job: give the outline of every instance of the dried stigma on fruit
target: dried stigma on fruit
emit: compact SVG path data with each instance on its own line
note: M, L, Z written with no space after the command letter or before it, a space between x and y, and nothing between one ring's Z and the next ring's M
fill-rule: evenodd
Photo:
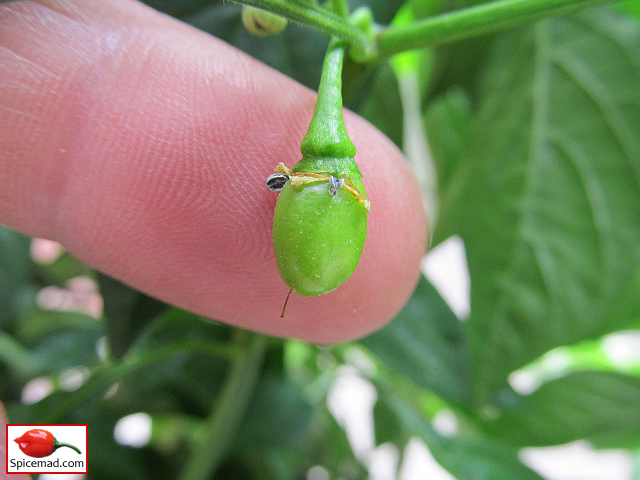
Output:
M280 191L284 186L289 179L289 176L281 173L274 173L268 177L266 182L267 184L267 188L271 191Z

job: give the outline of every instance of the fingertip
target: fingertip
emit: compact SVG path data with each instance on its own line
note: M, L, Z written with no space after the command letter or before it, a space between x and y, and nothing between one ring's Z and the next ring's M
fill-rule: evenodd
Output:
M417 280L427 235L420 191L399 150L370 124L348 112L345 116L372 207L368 220L368 237L360 263L353 277L331 294L309 298L292 295L284 320L279 317L288 290L279 277L272 249L271 226L276 196L265 187L265 179L281 160L291 166L300 158L299 145L312 114L315 98L312 92L228 45L143 6L122 0L114 3L94 1L73 2L76 13L65 12L48 24L49 38L41 30L38 39L0 40L19 45L23 83L0 89L1 100L20 113L0 137L0 144L9 158L5 165L7 190L0 197L0 214L5 222L27 233L51 237L65 244L71 252L89 264L157 298L214 319L272 335L297 338L320 343L333 343L356 338L376 329L393 317L407 300ZM34 22L34 13L22 12L22 22ZM118 24L125 13L128 21ZM69 79L64 72L76 72Z

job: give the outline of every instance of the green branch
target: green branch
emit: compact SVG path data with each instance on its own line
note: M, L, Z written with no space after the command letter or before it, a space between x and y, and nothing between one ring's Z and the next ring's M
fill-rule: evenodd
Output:
M490 33L520 25L547 17L566 14L591 6L610 2L612 0L500 0L424 19L405 26L385 28L377 35L377 57L387 57L406 50L456 41Z
M322 33L346 41L356 54L354 60L364 62L373 62L403 51L466 39L521 25L547 17L568 14L589 7L614 1L615 0L501 0L431 17L406 25L385 28L371 24L365 28L352 18L350 22L340 14L346 14L340 1L330 2L334 9L338 6L339 13L323 8L308 0L231 0L235 2L263 9L316 29Z
M288 19L311 27L330 37L337 37L357 47L364 49L369 45L369 41L365 33L356 26L350 23L343 17L326 9L320 7L311 2L307 2L299 0L231 0L238 3L264 9L282 16Z
M214 473L225 454L244 415L259 375L266 346L266 337L244 331L238 330L236 335L235 343L245 348L234 358L221 393L210 416L206 421L203 436L197 438L197 442L193 446L194 450L181 475L179 480L204 480L213 478Z

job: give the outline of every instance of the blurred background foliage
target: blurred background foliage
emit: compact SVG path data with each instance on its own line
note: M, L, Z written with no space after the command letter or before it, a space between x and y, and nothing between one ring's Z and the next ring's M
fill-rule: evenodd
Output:
M426 180L426 197L434 201L432 249L456 236L464 243L471 284L471 314L460 319L425 276L402 312L383 329L355 343L322 348L295 340L263 339L170 307L86 267L51 242L29 239L0 226L0 394L12 423L89 423L90 478L178 478L212 439L221 453L214 478L271 479L326 478L376 478L366 453L357 448L345 424L326 401L338 381L345 376L365 381L374 391L373 421L376 445L394 445L398 455L396 474L409 439L422 440L438 463L459 480L546 479L523 463L522 449L586 440L596 448L626 449L636 466L628 480L640 479L640 114L640 1L630 1L477 39L404 54L382 64L365 67L349 61L345 68L345 103L377 126L405 151L420 180L436 172L437 189ZM251 36L240 23L240 6L208 0L148 0L148 4L227 41L315 90L327 38L292 23L282 34L264 39ZM400 22L478 3L470 0L362 0L350 5L369 4L378 23ZM234 379L233 372L254 348L255 379L238 397L240 416L226 426L222 447L211 431ZM113 437L122 421L143 411L150 435L137 443ZM450 418L445 429L437 419Z

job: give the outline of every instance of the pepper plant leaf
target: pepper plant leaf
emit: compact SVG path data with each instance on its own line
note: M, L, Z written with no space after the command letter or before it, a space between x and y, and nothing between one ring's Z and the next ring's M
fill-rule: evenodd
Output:
M21 298L20 291L28 289L32 272L32 263L29 256L30 239L5 227L0 224L0 329L9 330L13 325L17 316L20 305L17 300Z
M403 401L386 392L386 400L397 415L399 420L411 434L425 442L434 458L458 479L489 480L544 480L539 475L519 461L517 449L512 446L500 443L489 437L477 434L469 434L446 437L435 431L429 420Z
M467 252L472 288L472 313L467 327L476 402L481 405L494 399L494 394L506 385L507 374L552 348L623 328L640 315L640 113L640 29L637 24L606 8L537 23L532 27L499 35L485 70L479 110L473 126L468 150L448 188L449 195L443 198L437 237L441 239L456 233L463 238Z
M492 435L513 446L545 446L571 442L585 438L601 448L637 448L640 444L640 410L637 405L640 398L640 377L605 371L584 371L573 373L545 384L528 396L519 397L501 417L488 424L488 430Z
M111 354L118 359L126 352L146 325L169 307L167 305L132 288L115 279L99 272L97 277L104 304L103 308L106 322L107 337Z
M391 323L377 332L362 339L362 343L372 351L388 366L423 387L429 388L450 402L463 406L470 401L470 386L466 360L466 348L464 344L463 326L436 290L425 277L422 277L410 301Z
M253 394L251 402L240 426L235 441L235 448L253 451L259 449L295 449L306 439L313 412L310 403L306 400L302 389L294 382L279 376L273 374L262 376Z

